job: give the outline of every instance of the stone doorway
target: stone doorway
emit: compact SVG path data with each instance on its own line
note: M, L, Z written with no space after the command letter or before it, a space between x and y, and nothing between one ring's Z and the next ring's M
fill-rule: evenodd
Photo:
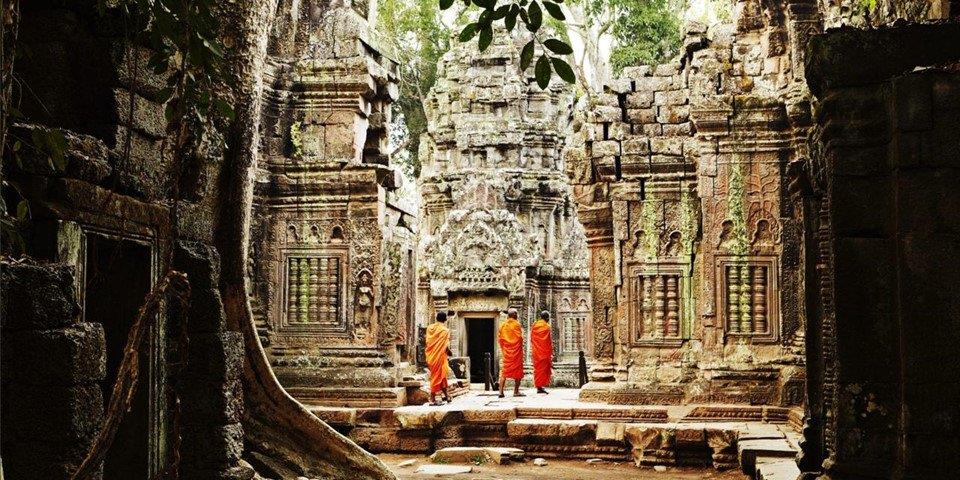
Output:
M85 321L103 324L106 343L106 375L101 387L105 406L109 404L113 386L116 380L128 335L141 303L151 289L153 275L152 262L152 250L150 244L89 232L85 235L84 282L83 298ZM150 348L142 350L140 355L141 383L137 389L130 411L125 415L104 463L104 480L128 480L147 479L151 477L151 429L152 410L156 408L152 381L155 377L151 371L150 352L154 347L154 338L151 334Z
M471 383L483 384L485 380L484 375L484 357L486 353L490 353L491 359L495 358L495 317L482 317L466 318L465 322L467 350L467 355L470 360L470 379Z

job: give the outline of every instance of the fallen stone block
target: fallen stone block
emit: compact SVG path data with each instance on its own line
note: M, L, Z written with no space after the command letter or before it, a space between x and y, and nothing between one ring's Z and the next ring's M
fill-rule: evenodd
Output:
M478 464L487 463L506 464L513 460L522 461L524 456L524 451L516 448L502 447L450 447L437 450L431 457L431 461L435 463L452 464Z
M783 458L758 457L756 460L756 474L755 478L758 480L797 480L802 475L795 460Z
M547 465L547 461L543 458L537 458L533 460L533 465L542 467Z
M625 424L620 422L599 422L597 425L596 439L598 443L603 445L618 444L623 444L625 432Z
M423 474L439 476L460 474L472 472L472 466L450 465L428 464L426 465L422 465L413 473L419 473Z

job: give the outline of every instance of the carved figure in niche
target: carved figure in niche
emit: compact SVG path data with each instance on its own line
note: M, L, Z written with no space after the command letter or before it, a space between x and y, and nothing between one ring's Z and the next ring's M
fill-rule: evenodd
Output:
M309 243L320 243L320 236L319 227L316 225L310 225L310 235L308 239Z
M522 195L522 185L520 179L516 179L512 182L511 182L504 195L507 200L512 201L517 201L521 199Z
M751 242L752 245L768 245L773 243L773 233L768 220L764 219L757 220Z
M296 225L290 224L287 228L287 243L298 243L300 239L298 231Z
M734 241L734 225L732 220L727 219L722 222L717 244L717 248L727 248L731 247Z
M662 254L666 256L677 256L681 253L682 241L681 243L682 234L678 231L672 231L669 235L663 248Z
M365 269L360 271L357 282L356 292L354 296L354 338L359 341L366 339L370 332L374 308L374 301L372 275L369 270Z
M338 225L333 227L331 235L331 241L340 242L344 240L343 228Z

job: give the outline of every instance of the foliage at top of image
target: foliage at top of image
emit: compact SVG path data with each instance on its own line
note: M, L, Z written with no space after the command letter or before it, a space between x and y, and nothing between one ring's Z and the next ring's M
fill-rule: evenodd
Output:
M610 60L614 72L621 72L625 67L641 65L653 65L666 61L678 52L681 41L680 10L682 6L672 5L670 0L596 0L588 3L588 12L593 16L599 17L600 9L610 10L609 30L615 41Z
M468 6L472 4L480 8L481 12L475 22L468 23L462 30L458 38L459 42L469 42L476 36L480 52L488 48L493 39L493 23L501 21L508 32L513 32L519 20L532 35L532 39L527 42L521 50L520 61L520 68L525 71L533 62L537 44L541 46L541 53L534 66L534 73L538 86L542 89L548 88L553 72L567 83L576 83L576 77L571 66L563 57L572 54L573 50L566 41L556 38L541 39L544 33L544 13L561 22L567 19L559 4L565 0L522 0L498 4L498 0L462 0ZM439 5L442 10L450 8L456 0L439 0Z

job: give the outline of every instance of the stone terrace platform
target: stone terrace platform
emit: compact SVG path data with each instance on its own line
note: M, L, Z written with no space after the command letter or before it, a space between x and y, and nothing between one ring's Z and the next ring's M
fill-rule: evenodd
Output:
M639 466L668 465L713 467L719 469L739 467L751 475L759 474L761 467L768 472L787 472L785 476L760 476L756 478L789 478L796 469L793 459L798 451L800 412L781 407L741 405L636 406L580 402L577 389L553 389L549 395L539 395L528 389L525 397L499 399L496 392L472 391L443 406L409 406L394 408L345 408L311 407L311 411L365 448L376 453L428 453L446 447L513 447L523 449L528 456L563 458L599 458L618 461L632 460Z

